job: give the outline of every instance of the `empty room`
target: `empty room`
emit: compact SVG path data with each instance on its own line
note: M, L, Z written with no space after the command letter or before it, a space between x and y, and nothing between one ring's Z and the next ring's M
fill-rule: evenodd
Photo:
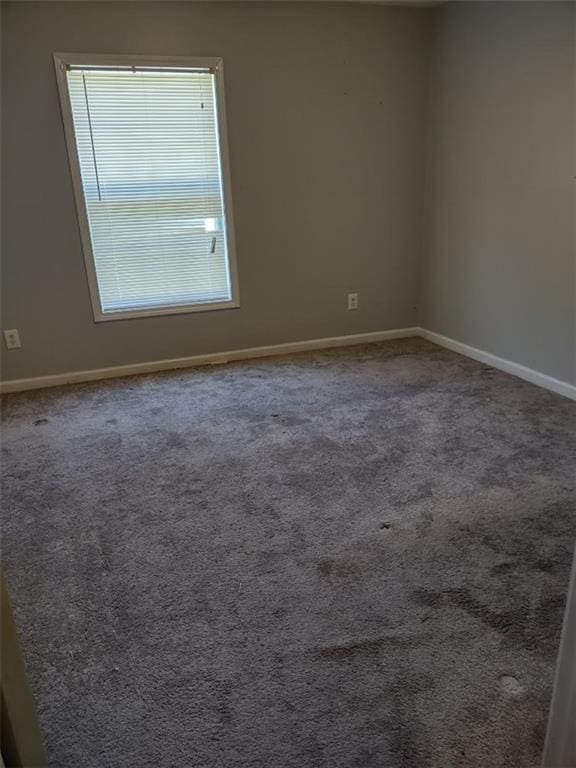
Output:
M1 3L2 288L1 325L1 766L15 768L576 768L576 489L575 2L560 0L406 2L243 0L7 0Z

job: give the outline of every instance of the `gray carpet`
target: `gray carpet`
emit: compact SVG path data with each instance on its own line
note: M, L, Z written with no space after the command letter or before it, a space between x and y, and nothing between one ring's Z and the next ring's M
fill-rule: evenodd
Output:
M576 403L419 340L411 340L12 395L4 398L4 490L3 557L52 766L60 768L527 768L539 764L576 527Z

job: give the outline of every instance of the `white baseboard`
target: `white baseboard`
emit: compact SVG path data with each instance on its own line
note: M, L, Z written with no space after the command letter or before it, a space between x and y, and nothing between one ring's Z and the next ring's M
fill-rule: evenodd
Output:
M394 339L412 337L419 335L419 329L415 327L316 339L214 353L95 369L69 372L31 378L16 379L0 382L0 393L8 393L125 376L208 365L223 364L227 362L288 354L299 352L371 343Z
M222 364L228 362L354 345L379 342L387 340L419 336L441 346L496 368L576 401L576 386L450 338L423 328L407 328L323 338L178 358L87 370L0 382L0 393L7 393L141 374L200 366Z
M423 328L418 328L418 335L438 345L511 374L531 383L576 401L576 386L569 383L552 377L517 363L499 357L493 354Z

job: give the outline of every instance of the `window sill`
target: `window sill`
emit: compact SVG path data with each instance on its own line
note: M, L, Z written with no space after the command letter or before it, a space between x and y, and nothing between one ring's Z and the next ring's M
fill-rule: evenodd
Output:
M222 302L208 302L182 306L172 306L153 308L146 308L135 310L104 312L95 312L95 322L102 322L123 320L150 317L154 317L186 314L200 312L214 311L239 308L240 304L238 300L233 300Z

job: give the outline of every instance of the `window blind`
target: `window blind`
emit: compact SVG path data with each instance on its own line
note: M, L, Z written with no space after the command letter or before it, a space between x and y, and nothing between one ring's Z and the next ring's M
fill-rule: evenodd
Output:
M208 70L71 67L66 73L85 203L102 313L108 313L231 301L231 288L227 250L226 223L219 151L215 74Z

